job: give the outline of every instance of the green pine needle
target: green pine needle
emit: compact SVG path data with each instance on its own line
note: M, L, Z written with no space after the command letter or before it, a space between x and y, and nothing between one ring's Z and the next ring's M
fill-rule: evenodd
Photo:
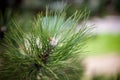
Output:
M67 18L66 19L65 14L63 11L62 13L52 12L49 13L47 9L45 17L41 14L38 15L35 19L31 25L34 26L27 32L25 32L19 25L18 26L14 20L14 24L9 28L11 28L9 32L7 34L6 32L5 41L6 42L4 45L6 49L6 53L2 55L4 62L0 69L0 79L3 80L79 80L79 75L82 71L81 68L78 68L75 63L78 61L74 62L79 56L82 51L82 49L84 46L84 44L89 37L88 34L89 34L89 30L86 25L85 22L79 30L77 27L79 20L83 19L84 23L87 17L88 16L87 11L80 11L82 12L76 11L71 17Z

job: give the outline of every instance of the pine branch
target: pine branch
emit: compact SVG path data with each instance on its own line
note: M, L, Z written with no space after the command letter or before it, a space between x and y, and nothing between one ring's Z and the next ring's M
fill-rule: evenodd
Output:
M86 11L82 11L80 12L76 11L71 17L67 18L66 19L65 14L64 12L60 13L54 12L48 13L50 12L46 11L46 15L44 16L41 14L38 15L31 25L34 27L27 32L26 32L18 25L17 25L15 21L10 30L12 30L7 33L6 34L5 39L6 53L1 57L5 59L3 60L5 61L0 69L0 79L5 80L38 80L38 75L40 79L41 80L61 80L61 75L66 80L66 79L70 79L71 74L67 73L66 69L68 68L69 71L76 72L81 72L81 69L75 68L74 64L72 64L71 60L76 60L80 54L85 43L88 40L89 36L88 37L89 30L85 24L79 29L77 29L77 27L79 20L85 18L86 14ZM77 74L75 74L73 75L77 77ZM61 74L62 71L65 74Z

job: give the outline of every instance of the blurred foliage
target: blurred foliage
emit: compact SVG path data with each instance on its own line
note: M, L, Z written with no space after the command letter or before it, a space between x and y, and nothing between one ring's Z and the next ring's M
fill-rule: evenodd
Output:
M113 52L117 53L115 52L120 53L120 34L112 34L114 35L110 34L98 34L100 35L93 36L93 38L92 39L88 41L87 46L89 46L85 49L89 51L89 54L87 55L94 55L105 54L106 52L106 54L110 52L111 54L111 52L115 53Z
M120 4L119 6L120 0L1 0L0 10L4 12L6 10L4 9L10 8L12 11L13 12L17 10L18 11L33 11L37 12L41 11L45 11L46 6L50 6L48 7L52 10L56 10L59 11L67 6L71 6L68 9L67 15L68 13L68 15L72 15L72 12L73 14L75 10L79 10L84 8L82 7L86 8L85 7L89 9L91 12L91 16L101 15L101 16L106 14L113 13L118 13L119 15L120 11Z

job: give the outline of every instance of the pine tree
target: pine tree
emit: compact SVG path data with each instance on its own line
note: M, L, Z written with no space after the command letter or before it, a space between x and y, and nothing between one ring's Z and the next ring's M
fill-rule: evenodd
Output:
M31 29L27 32L22 29L21 26L16 23L16 21L13 21L13 23L10 27L9 31L5 35L5 42L4 46L5 48L5 53L0 56L3 60L2 64L0 67L0 79L3 80L79 80L80 76L80 73L82 73L82 70L79 64L81 63L78 60L79 57L83 50L81 49L84 47L85 43L89 38L89 30L85 22L85 21L88 16L88 12L86 11L76 11L73 15L68 18L66 18L65 13L64 11L59 13L57 12L48 12L48 10L46 10L46 12L45 16L41 13L38 14L38 15L31 24L32 25ZM83 24L79 30L77 27L79 20L83 20Z

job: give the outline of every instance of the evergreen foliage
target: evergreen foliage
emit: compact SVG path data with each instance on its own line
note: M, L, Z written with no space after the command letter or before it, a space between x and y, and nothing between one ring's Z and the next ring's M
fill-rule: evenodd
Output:
M12 25L11 25L8 33L6 33L5 38L5 43L4 45L5 49L5 53L0 56L3 60L2 64L0 67L0 80L79 80L80 75L82 72L81 66L77 60L82 52L82 48L84 47L84 43L88 40L90 36L88 36L89 32L89 28L88 30L86 23L85 25L85 21L88 16L88 15L87 11L76 11L71 17L67 18L66 19L64 11L60 13L54 12L49 12L46 9L46 13L44 17L42 13L41 13L37 16L31 24L32 25L31 29L27 32L26 32L22 29L20 25L18 25L14 20ZM77 27L77 25L80 19L82 19L84 23L83 24L79 30Z

